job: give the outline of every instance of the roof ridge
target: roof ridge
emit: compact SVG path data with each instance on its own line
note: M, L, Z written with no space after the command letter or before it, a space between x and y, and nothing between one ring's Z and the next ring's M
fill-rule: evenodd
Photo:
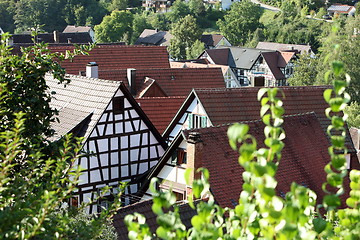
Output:
M177 99L183 99L187 97L188 96L166 96L164 97L147 97L135 98L137 99L141 99L139 100L144 99L170 99L168 98Z
M87 79L94 80L100 82L101 82L115 83L119 85L123 82L122 81L114 80L110 80L99 78L89 77L80 75L70 74L66 74L65 77L70 76L68 77L73 77L83 79Z

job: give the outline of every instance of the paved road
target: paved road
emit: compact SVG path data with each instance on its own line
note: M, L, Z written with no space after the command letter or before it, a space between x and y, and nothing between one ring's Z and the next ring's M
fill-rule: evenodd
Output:
M277 12L281 11L279 8L275 7L265 4L262 3L257 0L252 0L250 1L256 4L258 4L263 8L267 10L274 11L272 12Z

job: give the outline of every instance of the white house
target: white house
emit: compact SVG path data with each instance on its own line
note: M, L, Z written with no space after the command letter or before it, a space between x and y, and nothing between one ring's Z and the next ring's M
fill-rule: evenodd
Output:
M126 205L134 201L133 194L137 192L142 175L156 164L164 152L166 145L158 132L141 109L123 83L119 81L112 81L73 75L66 76L72 81L65 87L49 74L46 79L50 91L56 91L55 97L51 101L51 106L59 110L59 123L54 123L53 127L57 133L56 137L59 138L66 134L71 132L78 137L83 137L83 154L75 163L83 169L77 189L72 202L73 206L83 202L94 201L102 189L107 186L116 188L121 181L128 184L123 195L123 204ZM100 199L88 208L90 214L99 211L101 206L105 206L114 199L111 192L105 197Z

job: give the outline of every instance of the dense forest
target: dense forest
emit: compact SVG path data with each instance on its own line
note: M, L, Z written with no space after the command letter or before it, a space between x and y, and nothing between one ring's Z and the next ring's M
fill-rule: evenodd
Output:
M141 6L142 2L137 0L14 0L0 0L0 15L2 19L0 26L5 32L20 33L32 29L39 29L49 33L55 30L61 31L68 25L89 25L97 28L98 42L111 42L124 41L131 45L145 28L151 28L161 30L172 30L184 16L191 15L196 21L196 27L202 32L212 32L221 33L227 37L233 45L240 45L253 46L258 41L273 41L286 43L309 44L316 50L320 46L319 39L329 31L325 22L304 18L308 15L320 17L326 13L324 3L320 0L311 1L307 0L261 0L264 2L279 7L282 11L277 13L265 11L250 2L244 1L240 4L234 4L231 10L225 11L221 9L219 3L214 5L204 4L202 0L174 1L169 11L165 13L156 13L153 9L146 11ZM349 3L349 1L337 0L341 3Z

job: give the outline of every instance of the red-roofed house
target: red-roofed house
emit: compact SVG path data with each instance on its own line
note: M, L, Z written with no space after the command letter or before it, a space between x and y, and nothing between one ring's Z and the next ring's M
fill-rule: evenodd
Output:
M124 82L136 97L155 97L178 96L187 96L193 88L210 88L225 87L224 77L220 68L189 68L185 69L179 68L167 68L147 69L143 69L131 69L103 71L99 69L99 77L103 79L115 80ZM152 80L155 80L155 85Z
M218 68L220 67L222 71L224 78L225 83L227 88L241 87L241 86L234 73L229 66L224 65L210 64L199 63L191 62L177 62L171 61L170 64L171 68Z
M85 72L86 66L89 62L96 62L101 70L123 69L130 68L170 68L168 53L166 47L158 46L131 46L115 44L106 44L97 46L89 52L89 55L81 55L77 56L71 61L68 60L61 63L61 66L66 69L66 72L70 74L78 74L81 72ZM64 52L67 50L73 51L74 46L49 46L49 49L53 52Z
M136 100L139 104L142 109L146 114L159 132L160 133L164 132L164 131L178 111L183 103L186 97L178 96L173 97L149 97L137 98Z
M162 181L159 188L164 190L172 188L178 198L186 199L187 194L192 191L190 186L185 183L184 173L187 168L195 168L204 167L208 169L210 173L210 190L218 204L223 207L233 207L237 205L243 182L242 175L243 169L238 162L238 152L231 149L228 142L227 131L229 125L221 125L221 126L205 128L193 130L186 130L179 134L164 154L160 161L151 172L146 183L141 187L142 193L146 192L143 196L143 200L151 197L150 192L146 191L149 181L153 177L157 177ZM318 199L320 202L324 195L322 188L322 184L326 179L326 174L324 170L325 165L330 161L327 151L329 142L323 131L319 121L315 113L302 114L289 116L284 117L284 122L283 127L286 133L285 144L276 176L278 183L276 189L278 195L282 197L290 190L291 183L295 182L311 189L318 195ZM250 129L249 133L257 140L259 148L264 147L264 133L263 135L264 124L259 119L258 121L244 122L249 125ZM190 180L196 178L196 175L191 175ZM345 184L349 184L348 179Z
M236 122L251 121L258 119L261 106L257 99L257 95L259 88L232 88L230 89L196 89L191 92L178 112L163 134L163 137L169 142L173 141L182 130L207 127ZM327 86L303 86L299 87L280 87L286 97L283 99L285 115L290 115L310 112L314 112L319 120L325 134L330 121L325 114L325 110L328 105L323 98L323 93L325 89L330 88ZM346 143L350 153L347 157L349 167L358 166L359 163L356 157L356 151L348 132Z

